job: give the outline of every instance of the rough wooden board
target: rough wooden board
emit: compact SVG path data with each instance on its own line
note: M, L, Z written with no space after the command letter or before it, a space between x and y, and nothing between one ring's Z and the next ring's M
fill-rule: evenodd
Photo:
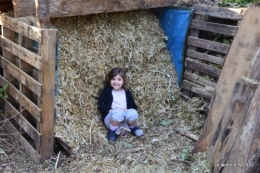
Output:
M236 26L227 25L223 24L208 22L201 21L194 19L191 22L190 28L192 28L200 30L212 32L217 33L233 36L235 36L236 33L238 29L238 27Z
M260 142L259 137L260 133L259 128L260 104L259 99L260 101L260 87L258 87L252 100L249 108L245 116L243 121L240 126L237 127L238 134L234 145L226 162L227 163L246 163L250 164L250 165L242 167L225 167L222 172L231 172L242 173L243 171L254 173L260 172L259 171L259 169L255 168L256 169L250 168L254 166L259 165L259 161L255 160L254 162L253 158L255 157L259 157ZM247 171L250 170L252 171Z
M146 9L158 7L164 7L173 5L177 5L177 0L134 0L131 1L127 0L118 0L114 1L106 0L87 0L89 1L77 0L49 0L50 14L50 18L64 17L73 16L78 16L91 14L111 12L126 11L141 9ZM31 16L35 16L35 0L13 0L14 9L15 17L21 17L30 15Z
M51 157L53 153L54 137L54 124L55 98L54 100L55 94L55 60L56 54L57 34L58 34L57 30L43 30L42 34L43 38L43 42L40 46L40 54L43 59L43 69L40 74L40 81L42 84L42 95L40 98L41 102L40 106L42 110L41 118L42 120L39 126L39 130L42 136L42 141L41 145L38 150L41 157L41 163L43 163L47 158Z
M207 15L213 17L223 18L227 19L240 20L243 18L243 14L245 13L246 9L244 8L234 9L236 8L229 8L223 7L211 6L195 4L194 6L195 10L195 14Z
M252 99L257 88L259 86L258 83L248 78L244 78L240 77L236 83L230 99L226 110L224 113L211 142L210 146L208 150L208 159L211 164L215 166L214 169L219 171L214 172L220 172L221 166L217 167L214 165L221 164L227 164L239 159L244 158L245 160L246 151L237 152L239 148L240 150L242 145L244 148L248 148L249 143L243 140L246 138L244 134L250 133L250 126L245 129L243 125L246 124L246 120L249 116L253 117L256 115L250 115L246 117L248 109L249 109ZM238 139L240 137L242 141ZM241 156L239 158L235 156ZM245 154L240 154L243 152Z
M19 21L16 19L10 17L6 15L2 14L1 16L0 14L0 25L2 25L20 34L38 42L39 43L41 43L42 38L41 35L41 29L37 28L38 27L31 26L23 22Z
M219 123L228 104L227 104L231 97L232 91L239 76L248 76L251 68L250 66L252 61L252 59L255 55L260 45L260 8L256 7L250 7L247 12L235 37L228 54L218 82L210 104L210 110L203 129L201 134L194 148L193 153L201 152L205 152L210 144L212 140L213 136L217 129Z

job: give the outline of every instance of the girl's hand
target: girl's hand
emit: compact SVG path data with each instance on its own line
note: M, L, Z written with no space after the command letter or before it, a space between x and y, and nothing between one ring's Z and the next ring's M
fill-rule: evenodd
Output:
M128 109L126 108L122 109L125 111Z
M110 109L109 112L110 112L114 109Z

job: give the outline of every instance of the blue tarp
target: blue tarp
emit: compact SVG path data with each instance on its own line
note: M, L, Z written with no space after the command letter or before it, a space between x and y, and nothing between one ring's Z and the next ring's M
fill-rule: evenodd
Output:
M170 53L172 62L174 63L175 69L177 76L178 82L178 86L181 87L182 85L182 81L184 66L184 58L185 46L187 35L188 30L190 23L194 10L190 8L166 7L164 8L158 8L154 10L155 14L159 18L161 25L162 29L164 30L165 34L168 38L168 40L166 41L168 49Z

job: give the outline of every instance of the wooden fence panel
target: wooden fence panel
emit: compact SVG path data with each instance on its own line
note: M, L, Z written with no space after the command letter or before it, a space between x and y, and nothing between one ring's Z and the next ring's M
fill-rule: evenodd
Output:
M4 15L0 15L1 34L0 41L0 47L2 50L2 54L0 54L0 64L4 71L0 76L0 86L3 86L8 83L8 94L10 97L5 103L6 111L8 120L4 127L11 133L13 137L21 143L25 149L27 153L35 162L39 164L43 162L53 154L54 134L54 102L55 80L55 62L56 56L57 30L49 29L41 29L29 25L30 23L26 21L23 22ZM33 42L37 42L39 49L36 54L33 48ZM35 71L37 71L37 78L35 75Z
M230 48L230 45L222 43L217 40L218 36L224 35L229 37L231 39L235 36L237 31L239 27L238 25L240 20L242 19L246 9L238 9L218 7L214 7L203 5L194 5L194 12L195 14L191 22L190 29L190 33L187 39L187 50L185 56L185 69L183 79L184 83L183 87L183 94L186 95L191 96L195 94L207 99L209 102L213 95L205 91L209 88L214 90L219 77L227 54ZM207 38L210 36L215 36L214 39Z

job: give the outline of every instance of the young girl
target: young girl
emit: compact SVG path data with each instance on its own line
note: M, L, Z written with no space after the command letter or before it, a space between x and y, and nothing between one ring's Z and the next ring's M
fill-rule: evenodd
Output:
M138 117L137 107L135 103L132 95L130 91L126 88L127 84L127 80L125 71L121 68L113 68L110 72L106 81L106 85L101 94L98 100L98 106L97 104L98 109L102 112L102 119L106 126L109 130L108 135L108 140L112 141L116 141L117 138L116 131L119 125L125 121L126 121L130 129L132 134L136 136L142 136L143 132L136 124Z

